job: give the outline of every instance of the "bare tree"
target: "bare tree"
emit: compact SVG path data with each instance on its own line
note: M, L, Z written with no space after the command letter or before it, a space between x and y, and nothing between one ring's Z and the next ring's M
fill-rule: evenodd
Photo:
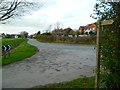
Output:
M27 11L24 10L29 9L30 9L30 6L33 6L35 3L24 0L0 0L0 21L3 21L13 17L17 15L17 16L20 15L21 15Z
M58 30L62 28L63 26L64 25L60 22L56 22L55 27L56 30Z

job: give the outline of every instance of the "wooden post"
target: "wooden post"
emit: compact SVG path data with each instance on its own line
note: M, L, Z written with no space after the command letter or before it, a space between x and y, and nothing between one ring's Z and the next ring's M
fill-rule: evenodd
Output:
M8 50L8 55L10 58L10 50Z
M95 88L98 89L99 89L99 85L100 75L100 37L101 29L101 25L100 21L98 21L97 32L97 38L96 45L97 43L96 48L96 71L95 84Z
M6 58L6 54L4 50L3 53L3 57Z

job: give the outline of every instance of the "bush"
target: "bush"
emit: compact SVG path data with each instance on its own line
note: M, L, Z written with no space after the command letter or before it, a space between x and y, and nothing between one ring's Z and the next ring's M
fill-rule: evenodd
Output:
M89 34L91 35L95 35L97 34L93 31L90 31Z
M120 37L119 39L120 34L120 30L117 24L113 23L115 24L109 26L105 26L103 31L102 34L101 50L101 79L100 86L103 87L116 88L120 88L120 64L119 66L120 62Z
M52 36L44 35L37 35L36 38L37 39L40 41L45 42L67 42L80 43L86 43L90 44L91 43L95 43L96 39L96 36L80 37L59 37L51 35Z
M51 35L37 35L35 38L43 42L55 42L56 40L55 36Z
M43 33L40 35L53 35L51 33L45 32L47 33Z

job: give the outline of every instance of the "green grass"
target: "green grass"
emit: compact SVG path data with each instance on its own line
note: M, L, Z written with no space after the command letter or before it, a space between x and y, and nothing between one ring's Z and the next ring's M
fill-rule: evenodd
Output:
M94 88L95 84L95 77L83 77L85 78L80 78L67 82L58 83L54 84L50 84L43 86L39 87L36 87L32 88L32 90L34 90L34 88L36 89L37 88L37 89L44 88Z
M10 57L7 56L5 59L4 57L2 58L2 65L10 64L10 63L16 62L16 61L19 61L29 57L33 55L37 52L37 48L36 47L28 44L27 43L28 40L27 39L24 39L24 40L22 39L22 40L20 39L19 40L21 40L22 42L21 42L21 44L19 43L19 46L18 43L15 41L14 40L17 40L19 42L18 39L10 39L10 40L8 39L8 42L7 42L8 45L9 43L8 43L9 41L11 41L11 40L15 42L12 43L12 42L10 42L10 45L13 45L12 47L15 49L13 49L11 50ZM16 45L13 45L13 43L15 44L17 44L17 48ZM15 46L14 48L13 46ZM7 41L7 40L4 40ZM23 41L22 41L23 40ZM5 44L5 43L4 43Z
M80 44L91 45L95 45L95 42L90 42L92 43L86 42L51 42L54 43L67 44Z
M40 39L36 39L37 41L39 41L39 42L43 42L43 43L49 43L43 40ZM50 42L49 42L50 43Z
M2 40L2 45L10 45L12 49L16 47L20 44L25 41L27 41L27 39L23 38L5 38L3 39Z

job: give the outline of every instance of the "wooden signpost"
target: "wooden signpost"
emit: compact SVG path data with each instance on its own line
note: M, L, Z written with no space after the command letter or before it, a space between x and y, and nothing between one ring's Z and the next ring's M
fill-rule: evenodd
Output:
M114 22L113 19L111 19L109 20L101 21L101 25L109 25L113 23Z
M110 20L100 21L97 22L98 26L97 27L97 35L96 48L96 71L95 84L95 88L98 89L99 89L100 73L100 50L101 38L102 26L104 25L108 25L113 24L114 21L111 19Z

